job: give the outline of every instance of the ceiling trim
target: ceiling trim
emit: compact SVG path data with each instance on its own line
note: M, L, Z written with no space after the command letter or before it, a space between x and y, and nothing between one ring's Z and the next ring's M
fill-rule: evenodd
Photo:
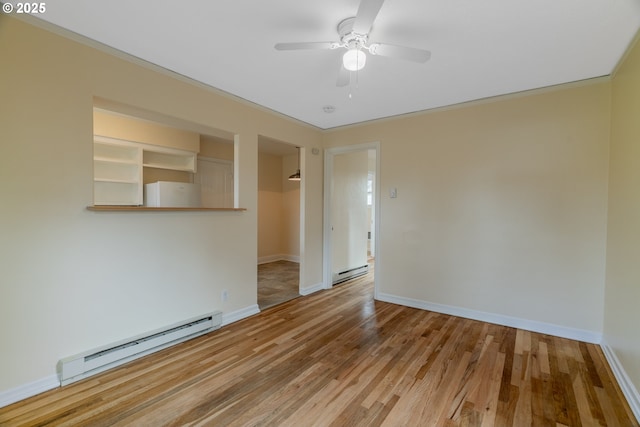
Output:
M611 73L611 78L615 77L621 67L631 52L631 51L637 43L640 43L640 32L639 30L631 40L627 46L623 54L618 61L613 69Z
M379 118L367 121L330 128L321 130L325 133L328 133L370 125L374 123L380 123L413 117L436 113L467 108L480 105L483 105L547 93L548 93L596 84L610 82L614 74L597 77L564 83L538 88L477 99L459 103L401 114L387 117Z
M292 117L210 85L204 83L169 69L109 46L80 34L61 27L28 14L16 14L11 17L62 37L136 65L199 88L243 105L254 108L305 127L320 131L324 130L319 127Z
M251 101L189 77L109 46L80 34L66 29L28 14L11 15L11 17L86 46L144 68L199 88L230 100L275 116L293 123L324 133L328 133L389 121L464 108L528 96L610 81L618 70L634 44L640 40L640 31L636 34L627 47L625 53L620 59L610 74L592 78L510 93L487 97L429 109L421 110L344 125L327 128L322 128L287 115ZM220 130L224 132L230 131Z

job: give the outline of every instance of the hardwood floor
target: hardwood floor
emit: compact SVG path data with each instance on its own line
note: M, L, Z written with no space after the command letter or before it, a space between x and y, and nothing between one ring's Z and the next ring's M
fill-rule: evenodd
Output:
M102 374L0 409L0 426L74 425L105 426L516 426L638 426L626 404L598 346L570 340L374 301L370 277L364 276L329 290L290 301L240 322Z

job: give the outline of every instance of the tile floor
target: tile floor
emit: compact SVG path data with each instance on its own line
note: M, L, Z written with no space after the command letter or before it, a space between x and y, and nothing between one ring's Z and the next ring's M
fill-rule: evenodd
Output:
M286 261L277 261L258 265L258 307L262 310L290 300L299 296L299 264L294 262Z

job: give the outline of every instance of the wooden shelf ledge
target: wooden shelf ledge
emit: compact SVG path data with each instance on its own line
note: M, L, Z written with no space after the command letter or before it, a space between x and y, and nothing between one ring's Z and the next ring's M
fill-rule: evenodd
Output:
M87 206L87 210L94 211L145 211L147 212L152 211L246 211L246 208L215 208L193 207L156 207L134 206L105 205L104 205L91 205Z

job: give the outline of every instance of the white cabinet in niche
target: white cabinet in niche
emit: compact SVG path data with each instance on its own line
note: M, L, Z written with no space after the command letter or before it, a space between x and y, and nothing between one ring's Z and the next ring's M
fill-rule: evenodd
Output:
M94 205L133 206L141 206L143 202L143 172L145 167L191 172L195 172L197 153L185 150L140 143L102 136L94 135Z
M154 148L145 147L143 150L143 166L157 168L191 172L196 172L196 153L183 150L159 147L152 147Z
M113 205L134 206L141 205L143 200L142 185L142 148L134 143L106 137L94 136L94 205Z

